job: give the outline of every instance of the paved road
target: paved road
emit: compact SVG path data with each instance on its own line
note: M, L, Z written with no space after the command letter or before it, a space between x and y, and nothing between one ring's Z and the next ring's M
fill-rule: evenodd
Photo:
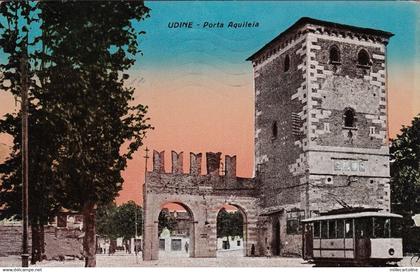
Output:
M250 267L311 267L313 265L306 262L299 258L294 258L274 257L270 258L260 257L245 257L237 256L236 253L229 252L227 253L219 253L217 258L191 258L185 257L185 254L169 255L161 254L162 259L155 261L151 261L145 262L141 260L141 256L137 257L133 255L121 254L117 254L112 256L102 255L97 255L97 267L129 267L140 266L153 267L157 266L168 267ZM67 260L62 262L58 261L43 261L36 266L81 267L84 263L80 260ZM11 256L9 257L0 257L0 267L15 266L20 266L20 260L19 256ZM406 257L398 264L401 266L410 266L410 257ZM420 263L418 263L418 267L420 267Z

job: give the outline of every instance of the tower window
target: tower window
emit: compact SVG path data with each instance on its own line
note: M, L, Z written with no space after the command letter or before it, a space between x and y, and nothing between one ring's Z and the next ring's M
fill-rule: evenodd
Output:
M344 126L347 127L354 127L355 119L355 114L353 109L349 108L346 108L344 114Z
M362 66L368 66L372 63L370 61L370 57L366 50L363 49L359 51L358 56L358 64Z
M286 55L284 62L284 72L287 72L289 70L290 66L290 59L289 55Z
M278 128L277 123L275 120L272 125L272 138L275 139L277 138L278 134Z
M340 52L337 46L333 45L330 49L329 55L330 63L335 64L340 63Z

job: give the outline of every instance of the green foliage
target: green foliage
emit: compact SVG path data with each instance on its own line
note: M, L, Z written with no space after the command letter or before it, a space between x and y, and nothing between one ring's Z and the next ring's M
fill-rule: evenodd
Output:
M123 239L127 240L135 237L136 231L136 221L137 223L137 235L142 235L142 208L132 201L130 201L120 206L117 207L114 203L102 206L98 208L96 213L97 219L97 234L105 236L111 239L116 239L123 236Z
M39 3L43 45L43 51L37 55L44 61L44 68L41 73L41 81L45 82L45 87L38 93L44 110L49 113L51 123L62 130L57 136L60 143L56 166L54 170L63 187L63 193L60 197L60 202L68 208L81 211L87 203L108 203L114 199L122 188L123 179L121 175L133 153L141 146L147 130L151 128L146 117L147 106L132 104L134 89L125 87L124 83L128 77L122 73L134 64L134 56L138 51L138 33L133 26L134 21L138 21L147 16L148 10L141 1L67 1L63 2L43 1Z
M0 16L2 19L3 24L0 24L0 49L7 59L7 63L0 63L0 89L11 93L16 96L20 96L20 85L21 79L19 70L22 57L28 58L28 46L31 41L29 39L29 30L32 24L37 20L36 15L31 11L33 8L28 1L0 1ZM31 78L33 74L31 69L29 69L29 77Z
M151 127L146 117L147 107L140 104L134 104L134 88L125 88L124 83L130 77L125 73L134 63L138 48L138 37L145 32L135 30L134 24L147 17L149 10L142 1L0 1L0 14L7 20L0 20L0 48L8 56L7 63L0 65L0 87L18 97L21 91L20 64L22 59L28 60L30 111L29 150L30 164L30 214L32 222L42 223L61 206L83 212L85 226L84 251L89 260L85 265L94 266L94 222L92 215L93 208L98 204L111 202L122 188L121 171L125 169L134 152L141 146L146 133ZM9 133L14 137L14 145L11 157L1 168L2 179L0 204L7 210L2 216L18 215L21 203L20 159L20 115L10 113L0 123L0 132Z
M164 228L167 228L172 234L172 231L176 228L177 224L177 223L176 219L172 216L167 208L165 208L161 210L161 211L158 218L158 234L160 235Z
M404 126L401 130L401 134L397 135L396 139L392 140L392 144L390 149L391 159L391 175L392 179L391 186L391 199L393 211L405 215L406 223L411 225L415 222L410 218L415 214L420 212L420 137L420 114L413 119L411 126L406 127Z
M219 212L217 218L217 236L218 238L227 237L234 237L236 236L243 237L243 218L242 214L238 210L232 213L233 212L227 212L225 208L222 208Z
M117 224L117 229L120 237L122 237L127 240L127 239L134 238L136 233L136 222L137 224L137 235L142 235L142 208L133 201L130 201L120 206L119 206L115 217L115 221Z
M30 132L29 137L29 175L31 178L29 183L29 219L31 224L38 224L42 225L47 224L49 220L53 218L60 209L60 205L57 201L55 196L59 193L59 189L54 181L54 176L51 167L56 154L56 150L53 143L48 140L51 129L48 124L45 124L43 113L30 106L29 127ZM14 137L14 143L11 156L4 163L0 165L1 184L0 197L0 205L4 205L3 213L0 216L2 218L7 218L14 217L19 219L21 217L22 193L21 156L20 148L21 128L21 122L20 115L6 115L5 119L0 120L0 132L8 133Z
M27 59L29 64L27 68L29 80L29 137L28 142L30 147L29 152L29 176L33 177L29 183L29 220L32 225L46 224L55 214L59 209L59 205L54 197L57 191L56 183L53 179L51 168L57 149L51 137L54 130L47 121L46 113L39 108L39 101L35 95L36 91L40 86L36 84L35 78L36 72L35 66L30 64L34 62L34 56L29 53L31 45L36 45L36 39L30 41L28 29L37 21L36 5L25 1L2 1L0 5L0 13L2 17L7 19L7 24L0 26L0 47L7 58L7 62L0 65L0 88L16 96L20 96L21 88L21 62L23 58ZM3 208L0 218L21 218L22 196L21 151L21 114L11 113L4 116L0 121L0 133L7 133L13 137L13 146L10 156L0 167L1 184L0 189L0 204Z
M96 211L96 230L98 235L105 236L109 238L114 240L118 238L118 234L116 229L116 225L114 221L115 215L118 209L115 203L111 202L110 204L104 205L99 206Z

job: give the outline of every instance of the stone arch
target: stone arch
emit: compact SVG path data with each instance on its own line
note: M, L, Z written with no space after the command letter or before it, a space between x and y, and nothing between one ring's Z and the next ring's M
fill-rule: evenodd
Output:
M357 61L358 65L366 67L371 65L371 58L367 50L363 48L359 50L357 56Z
M159 206L160 208L156 209L153 216L154 220L158 224L155 224L156 231L158 234L158 229L159 215L166 205L171 204L176 204L180 206L185 209L189 216L189 241L188 256L190 257L194 257L195 249L195 219L193 210L189 205L182 201L178 200L166 200L162 202L161 202ZM156 238L158 239L157 243L159 243L159 237ZM157 257L158 259L159 254L158 252Z
M251 245L248 242L249 225L248 214L243 206L239 204L235 203L227 202L229 203L220 203L220 204L216 206L218 207L216 213L215 212L216 218L216 234L217 232L217 218L221 210L226 204L235 207L240 213L242 217L243 221L243 256L247 256L252 254L250 254L251 249ZM256 251L256 243L254 246L254 251ZM217 250L217 243L216 245L216 252Z
M188 213L190 217L189 242L189 248L188 253L189 257L195 257L196 253L196 221L200 214L200 210L186 197L179 197L179 195L165 194L161 194L161 195L150 192L145 193L143 206L144 204L143 239L143 260L159 260L159 233L158 229L159 221L159 214L166 204L174 203L184 208Z
M343 118L344 126L347 127L355 127L356 118L356 114L354 109L350 107L346 107L344 110Z
M156 210L154 215L155 221L158 220L159 215L164 206L168 205L169 204L176 204L184 208L188 213L191 217L193 222L194 220L194 214L191 208L186 204L182 201L176 200L173 201L169 200L165 200L165 201L160 203L160 209Z
M337 45L336 46L335 44L331 46L329 50L329 59L330 63L335 64L340 63L341 59L340 49L339 49Z

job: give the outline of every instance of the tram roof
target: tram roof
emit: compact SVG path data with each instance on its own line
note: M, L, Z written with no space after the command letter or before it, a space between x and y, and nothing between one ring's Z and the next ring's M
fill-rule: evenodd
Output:
M301 220L302 223L311 222L324 220L339 219L360 218L363 217L383 217L402 218L402 216L398 214L382 212L360 212L356 213L339 214L331 215L325 215Z

